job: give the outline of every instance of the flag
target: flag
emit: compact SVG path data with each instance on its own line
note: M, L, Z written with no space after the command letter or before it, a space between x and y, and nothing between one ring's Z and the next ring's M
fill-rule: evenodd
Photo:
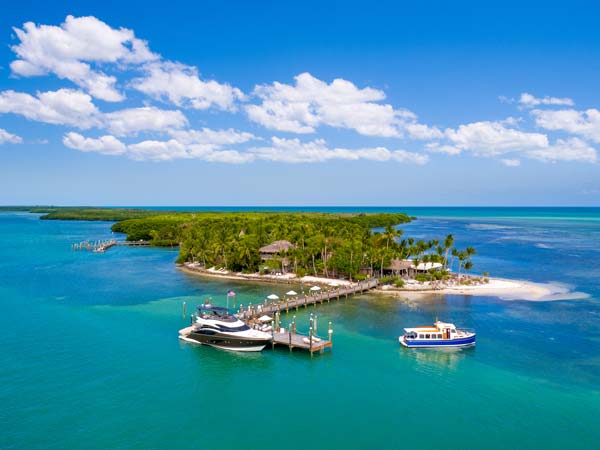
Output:
M227 297L232 297L236 295L234 291L230 290L227 293Z

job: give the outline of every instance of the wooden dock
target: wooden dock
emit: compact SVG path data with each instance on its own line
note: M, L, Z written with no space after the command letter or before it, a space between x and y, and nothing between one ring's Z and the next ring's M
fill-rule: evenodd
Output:
M312 354L316 352L323 353L325 349L332 348L332 341L326 339L315 337L306 336L301 334L293 333L290 330L285 332L277 332L273 333L272 346L279 345L288 346L291 352L295 348L306 350Z
M112 247L117 246L149 246L150 242L141 240L137 241L122 241L111 239L112 240L89 241L85 241L71 245L73 250L88 250L94 253L103 253Z
M273 301L266 300L262 303L254 305L250 304L245 307L241 304L237 315L243 320L249 320L254 319L263 315L268 315L280 312L288 312L295 309L296 311L301 307L305 308L310 305L323 304L324 301L338 300L343 297L347 298L351 295L360 294L378 287L378 279L370 279L372 280L360 281L348 286L341 286L308 294L304 294Z

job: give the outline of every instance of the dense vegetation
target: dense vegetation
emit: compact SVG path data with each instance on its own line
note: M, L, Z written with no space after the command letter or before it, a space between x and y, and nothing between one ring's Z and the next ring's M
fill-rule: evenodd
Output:
M418 240L403 237L403 232L394 226L412 220L406 214L345 214L266 212L172 212L153 210L117 208L47 207L4 207L6 209L44 213L43 219L117 221L112 227L113 231L126 233L129 241L146 240L157 246L180 246L179 262L197 262L206 267L223 267L229 270L249 272L290 270L301 276L307 274L330 276L344 275L356 279L370 275L383 276L393 259L412 259L415 264L441 262L442 269L418 275L424 280L439 280L448 277L448 270L458 261L458 273L470 270L473 266L471 258L476 252L471 246L461 251L454 247L454 240L451 234L443 240ZM259 248L279 240L289 241L295 246L265 262L261 258ZM390 282L401 283L391 277Z
M454 248L453 236L448 236L441 242L437 240L424 241L411 238L403 239L403 232L394 226L412 220L404 214L358 214L354 215L303 213L205 213L167 214L147 218L122 221L113 226L113 230L126 233L130 240L149 240L156 245L170 245L180 243L179 262L197 262L204 267L222 267L228 270L250 272L265 271L284 271L285 267L301 276L307 274L359 278L365 274L383 276L392 259L414 259L415 264L422 262L440 262L444 270L431 271L427 276L431 279L442 279L448 275L447 268L457 261L459 271L472 269L471 257L476 251L470 247L463 251ZM259 248L279 240L287 240L295 246L267 261L261 259Z

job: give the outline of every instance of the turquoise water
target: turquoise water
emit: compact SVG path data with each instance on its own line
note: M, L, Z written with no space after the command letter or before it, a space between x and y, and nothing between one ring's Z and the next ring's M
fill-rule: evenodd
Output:
M187 323L181 317L183 300L192 305L209 295L224 304L227 289L238 291L238 303L258 302L272 291L279 294L289 289L285 286L249 285L201 279L178 272L173 263L177 253L169 250L117 247L102 255L70 251L71 242L111 237L110 224L38 220L38 215L0 212L0 449L283 448L289 449L418 448L596 448L600 435L597 423L600 406L600 209L541 209L406 208L421 219L402 227L408 234L425 238L454 233L459 246L473 245L479 249L475 267L492 275L544 282L563 282L590 296L584 299L541 303L502 300L492 297L440 296L418 302L368 295L299 312L299 323L306 325L308 312L317 312L323 331L330 320L334 325L334 352L314 357L281 349L254 354L235 354L179 343L176 331ZM403 326L431 323L436 317L478 329L478 348L454 352L412 351L400 348L396 340Z

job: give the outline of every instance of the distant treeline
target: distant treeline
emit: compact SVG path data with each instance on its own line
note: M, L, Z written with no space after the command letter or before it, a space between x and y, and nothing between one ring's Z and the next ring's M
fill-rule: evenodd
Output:
M119 221L128 219L149 217L167 213L166 211L154 210L149 210L134 208L109 208L87 207L67 207L45 206L0 206L0 211L18 211L43 214L40 218L43 220L70 220L93 221Z

